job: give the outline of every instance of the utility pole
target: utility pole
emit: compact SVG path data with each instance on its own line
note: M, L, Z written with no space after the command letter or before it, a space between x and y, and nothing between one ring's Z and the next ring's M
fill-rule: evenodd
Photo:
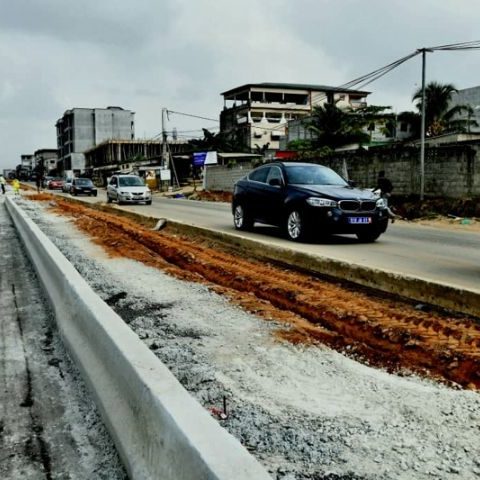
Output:
M167 133L165 129L165 117L167 112L167 108L162 108L162 163L161 161L163 169L164 168L169 168L169 158L167 150Z
M425 117L426 107L425 82L426 74L426 52L432 52L433 50L422 48L417 51L422 53L422 80L421 121L421 136L420 159L420 200L423 201L424 199L425 181L425 127L426 121Z

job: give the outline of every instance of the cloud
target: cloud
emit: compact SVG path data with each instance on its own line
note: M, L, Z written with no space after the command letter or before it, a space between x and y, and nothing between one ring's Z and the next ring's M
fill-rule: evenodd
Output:
M85 0L81 2L16 0L3 5L0 20L0 99L1 123L0 140L4 149L0 168L17 165L21 154L56 145L55 123L65 110L74 107L102 107L116 105L136 111L136 136L155 136L161 129L161 108L217 118L223 105L221 92L245 83L262 82L284 82L340 85L393 61L420 47L475 39L479 7L466 0L425 1L335 0L245 0L241 2L230 0L135 0ZM421 71L420 58L415 58L367 88L371 91L370 103L394 106L398 110L411 107L411 94L419 86ZM461 89L478 84L479 68L476 57L480 52L430 53L427 60L427 78L456 84ZM197 120L172 114L166 128L184 130L216 127L219 123Z

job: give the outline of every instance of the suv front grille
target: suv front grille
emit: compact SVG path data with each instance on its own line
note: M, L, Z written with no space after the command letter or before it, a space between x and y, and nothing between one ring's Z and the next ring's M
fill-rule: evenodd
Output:
M365 201L351 200L342 200L338 202L338 203L341 210L348 212L362 212L374 211L376 207L376 202L369 200Z

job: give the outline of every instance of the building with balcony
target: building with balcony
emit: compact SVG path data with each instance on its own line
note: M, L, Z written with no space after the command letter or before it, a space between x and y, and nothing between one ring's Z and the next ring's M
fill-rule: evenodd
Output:
M470 107L472 111L460 113L456 115L455 119L464 120L468 120L469 124L467 127L467 133L480 133L480 86L476 86L460 90L453 92L449 108L460 105L465 105Z
M369 92L345 89L320 85L291 84L287 83L259 83L257 84L246 84L224 92L220 95L224 96L224 108L220 115L220 128L221 132L234 136L245 146L252 150L266 148L270 150L278 150L280 146L280 138L285 136L287 123L292 120L299 120L310 115L313 107L322 105L326 103L334 103L340 108L355 108L366 106L366 98Z
M66 111L62 117L56 122L58 154L58 171L72 170L77 173L85 171L85 157L84 152L107 140L134 140L134 112L118 107L108 107L106 108L74 108Z

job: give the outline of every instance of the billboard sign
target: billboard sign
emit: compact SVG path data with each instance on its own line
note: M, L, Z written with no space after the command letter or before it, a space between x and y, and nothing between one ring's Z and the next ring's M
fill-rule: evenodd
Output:
M193 166L201 167L205 165L211 165L216 164L218 163L217 158L217 152L215 151L210 151L206 152L194 152L193 155L193 160L192 162Z

